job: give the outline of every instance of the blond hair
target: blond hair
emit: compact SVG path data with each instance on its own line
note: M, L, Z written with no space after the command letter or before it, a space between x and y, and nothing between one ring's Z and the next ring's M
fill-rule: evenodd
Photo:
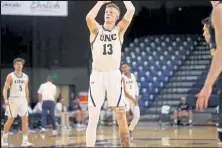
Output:
M17 58L13 60L13 65L18 62L22 62L22 66L23 65L25 64L25 60L21 58Z
M119 13L118 18L120 17L120 11L119 7L115 4L114 3L110 3L105 7L108 8L115 8L118 12Z

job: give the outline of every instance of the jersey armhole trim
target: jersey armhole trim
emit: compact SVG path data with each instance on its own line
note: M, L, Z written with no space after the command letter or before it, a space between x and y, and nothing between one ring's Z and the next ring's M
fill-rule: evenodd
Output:
M122 88L123 77L121 80L121 87L120 92L121 90L120 95L117 103L117 107L119 107L119 104L122 97L122 93L123 87Z
M121 47L122 47L122 43L120 35L120 32L118 32L119 39Z
M91 48L93 51L93 45L99 33L99 31L98 31L95 37L91 43Z

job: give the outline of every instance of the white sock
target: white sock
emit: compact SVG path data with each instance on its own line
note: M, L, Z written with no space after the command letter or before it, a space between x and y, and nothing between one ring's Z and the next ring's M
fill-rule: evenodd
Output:
M192 120L189 120L190 125L192 122Z
M133 131L135 128L140 118L140 112L139 107L135 107L133 113L133 119L130 124L129 129L131 131Z
M1 137L5 138L8 138L8 133L4 133L3 131L3 136Z
M24 134L23 137L23 142L26 141L28 141L28 137L27 134Z
M177 124L177 120L174 120L174 123Z

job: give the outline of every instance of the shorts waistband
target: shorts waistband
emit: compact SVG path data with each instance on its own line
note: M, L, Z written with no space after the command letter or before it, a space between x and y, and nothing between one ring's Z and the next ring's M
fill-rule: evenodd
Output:
M9 99L20 98L26 98L26 96L9 96Z
M120 69L116 69L104 71L95 69L92 69L92 72L109 72L120 71Z

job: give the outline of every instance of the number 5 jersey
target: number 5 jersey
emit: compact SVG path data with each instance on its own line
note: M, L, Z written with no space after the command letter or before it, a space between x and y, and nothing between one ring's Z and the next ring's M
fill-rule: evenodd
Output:
M28 80L28 76L24 73L23 72L21 77L15 76L17 75L13 72L10 74L12 78L12 83L10 87L10 97L8 98L21 98L26 97L26 92L25 90L26 84Z

